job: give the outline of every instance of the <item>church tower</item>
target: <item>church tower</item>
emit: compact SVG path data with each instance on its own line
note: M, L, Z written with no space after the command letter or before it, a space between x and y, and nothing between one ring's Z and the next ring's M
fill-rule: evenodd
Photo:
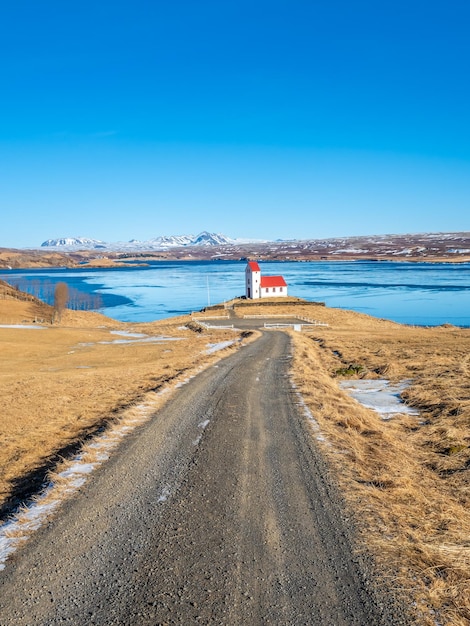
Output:
M261 275L261 271L259 266L257 262L252 261L248 262L245 273L246 291L246 299L256 299L260 298Z

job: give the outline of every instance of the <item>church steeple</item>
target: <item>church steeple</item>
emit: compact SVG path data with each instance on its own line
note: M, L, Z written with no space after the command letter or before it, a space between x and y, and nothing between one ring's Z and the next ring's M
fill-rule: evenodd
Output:
M260 297L261 271L257 262L253 261L249 261L247 265L245 274L246 280L246 298L251 299L256 299Z

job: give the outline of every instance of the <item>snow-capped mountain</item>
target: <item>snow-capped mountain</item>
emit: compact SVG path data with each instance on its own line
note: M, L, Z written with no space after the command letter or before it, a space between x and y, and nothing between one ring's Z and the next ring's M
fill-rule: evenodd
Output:
M124 250L151 250L190 246L218 246L234 242L231 238L219 233L211 233L204 231L197 235L161 236L145 241L139 241L135 239L125 242L108 243L99 240L81 237L67 237L55 239L49 239L41 244L41 247L46 247L66 250L91 249Z
M118 257L146 256L155 252L155 256L161 259L172 259L237 260L249 258L280 261L291 260L358 260L399 260L422 261L443 259L468 262L470 258L470 231L439 233L389 234L313 239L279 239L275 241L243 238L231 239L219 233L210 233L205 231L197 235L160 236L144 241L133 239L123 242L110 243L83 237L67 237L46 240L40 249L44 252L74 253L78 260L82 250L84 259L97 258L114 254Z
M204 246L209 246L222 245L230 243L233 243L233 241L224 235L217 233L210 233L206 231L202 231L197 237L193 239L191 245Z
M56 248L61 247L66 247L97 248L104 248L108 245L104 242L99 240L89 238L81 237L66 237L62 238L54 239L49 239L41 244L41 247L52 247Z
M160 247L176 247L190 245L194 238L194 235L183 235L179 236L162 236L154 238L146 242L139 242L142 243L148 243Z

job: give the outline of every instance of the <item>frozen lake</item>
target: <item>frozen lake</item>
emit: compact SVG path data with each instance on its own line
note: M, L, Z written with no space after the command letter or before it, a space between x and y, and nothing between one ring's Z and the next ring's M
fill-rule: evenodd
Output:
M403 323L419 325L435 325L449 323L460 326L470 326L470 264L367 262L323 262L259 262L263 274L282 274L288 283L290 295L313 301L324 301L328 306L354 310ZM55 269L13 270L0 272L0 278L24 290L51 301L55 284L60 281L68 283L76 308L97 308L108 316L123 321L143 322L182 314L244 294L244 276L245 262L210 261L206 262L155 262L146 267L130 267L110 269L81 268L77 269Z

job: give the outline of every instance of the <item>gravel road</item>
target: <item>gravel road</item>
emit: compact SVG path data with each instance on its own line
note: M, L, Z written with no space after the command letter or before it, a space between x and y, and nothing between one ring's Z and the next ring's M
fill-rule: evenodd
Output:
M165 624L275 625L367 626L408 624L391 597L380 591L366 559L352 554L350 529L339 499L289 380L290 340L283 332L265 332L262 337L205 371L183 386L149 424L135 431L89 481L9 562L0 576L0 625L156 625Z

